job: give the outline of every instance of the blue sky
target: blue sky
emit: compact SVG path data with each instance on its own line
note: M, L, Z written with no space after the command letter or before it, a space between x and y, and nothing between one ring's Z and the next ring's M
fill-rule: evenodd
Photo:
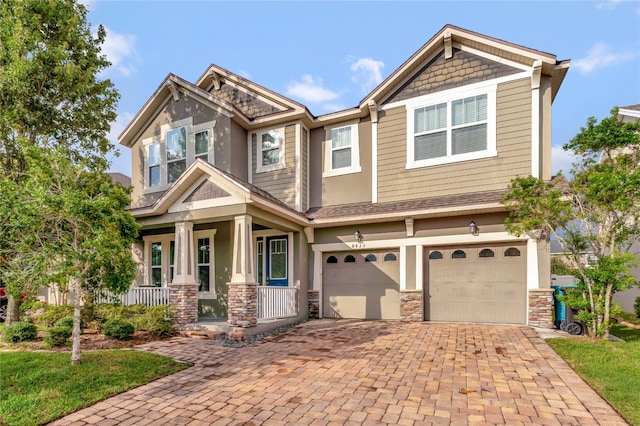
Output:
M103 24L109 33L103 51L113 64L103 77L112 79L121 95L117 121L112 125L111 140L116 144L118 135L170 72L193 82L213 63L305 104L315 115L355 106L378 83L391 73L447 23L572 60L571 68L553 105L553 170L569 171L571 159L560 147L579 132L589 116L606 117L613 106L640 104L640 1L609 0L553 2L549 1L385 2L378 1L324 2L111 1L83 0L89 9L89 20L93 27ZM121 156L113 159L112 170L131 175L129 148L119 147Z

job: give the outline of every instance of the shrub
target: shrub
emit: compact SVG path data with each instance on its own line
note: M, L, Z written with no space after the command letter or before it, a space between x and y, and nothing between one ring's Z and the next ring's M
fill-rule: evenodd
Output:
M64 346L72 334L72 328L62 324L61 325L59 320L55 326L48 329L45 333L44 338L44 342L50 346Z
M131 322L134 324L136 331L146 331L153 334L163 334L167 333L173 329L172 321L169 318L173 316L172 308L168 305L159 305L157 306L147 307L144 313L137 315L131 317Z
M71 316L73 315L73 305L44 305L44 312L34 316L34 322L38 325L49 328L51 327L64 317Z
M113 337L119 340L123 340L128 339L134 334L135 328L133 324L127 320L115 318L109 320L104 324L103 335Z
M24 321L20 321L18 322L14 322L9 325L5 327L3 337L4 342L14 343L22 341L26 341L35 340L37 336L37 329L36 325L30 322Z
M637 318L640 318L640 296L639 296L637 297L636 297L634 305L634 310Z
M59 319L54 325L54 327L62 326L63 327L73 328L73 316L66 316L64 317Z

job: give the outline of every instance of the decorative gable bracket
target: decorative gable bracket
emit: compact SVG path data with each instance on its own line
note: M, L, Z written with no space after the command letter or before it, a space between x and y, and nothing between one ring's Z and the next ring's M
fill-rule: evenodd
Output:
M541 76L542 68L542 63L540 60L536 60L533 64L532 66L531 87L532 90L541 88L540 87Z
M170 91L172 95L173 99L173 101L178 102L180 98L180 94L174 82L170 81L169 80L166 84L167 87Z
M414 219L412 218L405 218L405 222L406 230L407 237L413 237L414 235Z
M221 86L221 80L219 74L212 70L209 72L209 76L212 81L214 88L216 91L220 90Z

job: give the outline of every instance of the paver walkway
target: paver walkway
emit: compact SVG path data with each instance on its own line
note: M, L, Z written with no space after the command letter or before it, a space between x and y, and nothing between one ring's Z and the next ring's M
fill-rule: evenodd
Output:
M437 424L484 424L607 425L626 424L609 405L576 375L530 327L344 320L317 320L300 325L282 334L239 349L214 346L211 341L181 338L147 344L138 348L194 363L191 368L129 391L58 420L53 424L146 425L177 424L202 425L286 425L298 424L331 425L391 424L406 425Z

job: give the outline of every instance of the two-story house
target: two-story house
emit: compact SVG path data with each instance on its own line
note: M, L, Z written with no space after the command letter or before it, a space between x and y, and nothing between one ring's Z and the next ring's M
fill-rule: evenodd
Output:
M132 150L132 213L142 226L140 241L135 250L141 265L137 286L169 287L181 321L189 324L208 317L226 317L231 325L249 327L266 318L282 317L276 311L295 304L293 318L312 316L344 318L426 320L527 324L552 323L548 243L508 235L503 224L506 214L499 202L513 176L531 175L551 180L551 105L569 68L569 61L558 61L553 55L446 25L355 107L316 117L303 105L212 64L194 84L170 73L120 135L120 143Z

